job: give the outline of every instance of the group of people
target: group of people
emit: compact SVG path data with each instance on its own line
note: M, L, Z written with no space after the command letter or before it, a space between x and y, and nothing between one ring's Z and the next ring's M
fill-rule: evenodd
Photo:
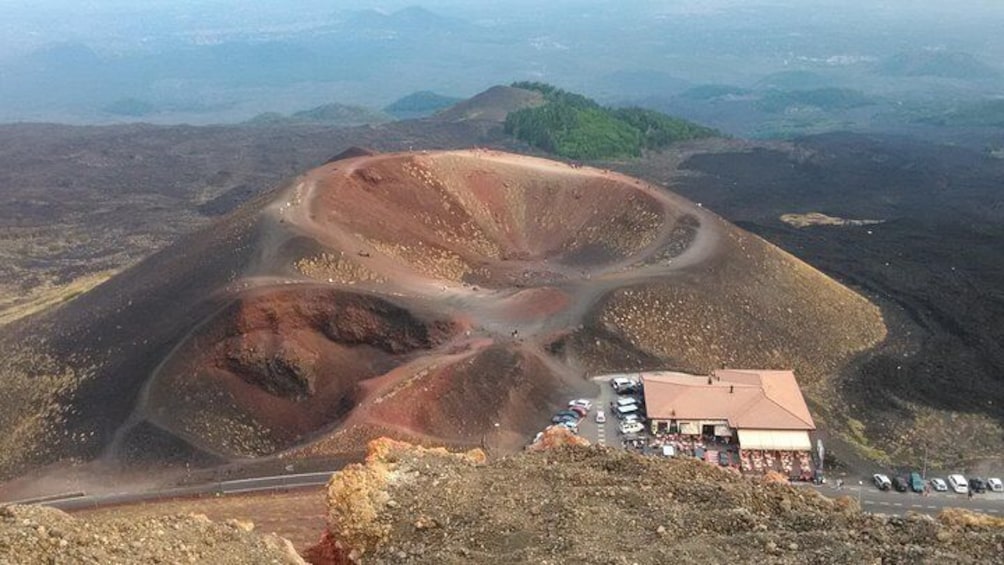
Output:
M660 433L655 436L650 443L651 447L661 448L665 445L672 445L678 454L693 456L703 453L707 449L709 444L703 437L678 434L664 433Z
M699 457L713 463L717 462L738 472L755 473L764 473L770 471L782 472L786 477L799 480L812 480L813 474L811 458L809 452L770 450L742 450L739 445L733 443L727 438L659 432L647 442L647 446L657 451L668 445L672 445L677 455ZM643 448L639 441L626 443L625 447ZM727 457L719 459L719 452L725 452Z
M740 463L743 471L761 473L769 471L779 471L788 477L811 478L812 474L811 462L808 452L802 452L762 450L740 450Z

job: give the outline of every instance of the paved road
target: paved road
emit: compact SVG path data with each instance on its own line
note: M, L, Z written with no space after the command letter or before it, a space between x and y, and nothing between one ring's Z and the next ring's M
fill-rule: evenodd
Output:
M117 493L98 495L88 495L81 493L56 498L50 497L40 500L5 501L0 503L36 503L65 510L71 510L121 504L125 504L162 499L190 497L219 494L221 495L271 491L325 485L334 471L319 472L272 476L219 482L147 492Z
M1004 494L1000 493L975 494L972 500L965 495L950 493L932 493L926 496L911 492L881 491L867 483L863 485L845 486L839 490L830 485L817 486L805 484L806 488L813 488L827 497L848 496L858 499L863 510L874 513L891 514L903 514L909 511L935 514L946 508L961 508L1004 517Z
M587 416L580 424L579 434L593 444L604 445L615 447L621 446L621 440L617 430L619 421L609 408L609 403L618 397L609 384L607 378L597 379L600 390L600 396L590 399L593 403L593 408ZM606 418L606 422L602 424L595 422L596 411L600 409L604 411ZM638 374L630 374L634 377Z
M64 510L71 510L171 498L191 497L210 494L234 494L281 490L324 485L333 471L274 476L236 480L143 493L117 493L102 495L82 495L36 501L18 501L23 502L35 502ZM828 497L847 496L857 498L865 511L884 514L904 514L909 511L936 514L945 508L956 507L1004 517L1004 494L992 493L977 495L971 500L965 496L952 493L932 493L928 496L922 496L914 493L882 492L867 484L860 486L845 486L839 490L830 485L816 486L801 482L802 488L811 488ZM602 427L597 427L593 421L591 442Z

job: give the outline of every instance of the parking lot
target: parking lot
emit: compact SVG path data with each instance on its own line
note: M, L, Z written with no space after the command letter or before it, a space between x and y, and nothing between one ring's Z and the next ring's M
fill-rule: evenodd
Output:
M970 498L965 494L931 491L927 493L881 491L867 478L862 478L860 483L848 481L839 487L832 480L829 484L815 485L808 483L792 483L813 489L828 497L847 496L857 499L863 510L876 513L901 514L910 511L935 514L948 507L963 508L998 516L1004 516L1004 493L989 492L977 494ZM609 375L597 378L599 393L597 397L586 399L593 403L588 413L578 424L578 434L593 444L614 447L625 447L622 434L617 431L620 421L611 411L611 404L623 397L616 393L609 381L618 376L633 378L635 374ZM597 423L596 414L602 409L606 421Z
M580 425L579 434L593 444L620 447L622 443L617 428L620 421L610 411L609 404L619 397L608 384L607 378L599 383L600 393L598 397L590 399L593 403L593 409ZM596 414L597 410L603 410L607 422L603 423L596 423Z

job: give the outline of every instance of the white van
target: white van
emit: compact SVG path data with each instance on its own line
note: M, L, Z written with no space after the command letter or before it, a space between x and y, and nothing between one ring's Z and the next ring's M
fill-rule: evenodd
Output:
M957 474L953 474L948 477L948 482L953 491L960 494L964 494L968 492L968 485L966 479L961 475Z
M637 414L640 408L635 404L630 404L623 406L617 406L614 411L618 418L622 419L626 416L630 414Z
M626 422L619 425L619 430L621 434L633 434L642 432L644 430L644 426L638 422Z

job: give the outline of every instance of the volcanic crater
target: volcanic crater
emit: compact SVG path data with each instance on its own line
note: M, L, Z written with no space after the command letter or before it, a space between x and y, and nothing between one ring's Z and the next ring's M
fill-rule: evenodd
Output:
M202 453L225 459L282 454L289 457L358 452L370 437L388 434L418 442L519 447L569 396L588 393L596 386L585 377L596 372L662 367L703 372L722 365L795 369L808 388L886 335L877 307L800 261L667 190L607 171L487 150L374 154L359 151L328 163L263 196L208 229L160 253L36 323L60 329L52 356L116 348L118 361L101 363L87 382L51 398L72 408L58 424L36 431L32 442L85 428L98 433L25 461L37 464L68 456L127 458L142 452L151 426ZM100 346L88 342L110 327L127 328Z

